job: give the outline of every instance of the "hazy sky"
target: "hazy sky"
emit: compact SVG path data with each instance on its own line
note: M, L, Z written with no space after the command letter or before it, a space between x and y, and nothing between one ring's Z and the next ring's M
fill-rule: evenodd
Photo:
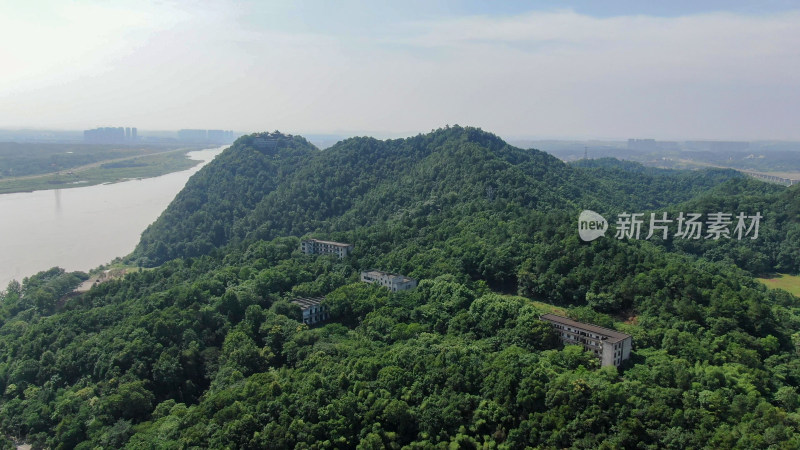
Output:
M336 1L254 2L232 1L0 1L0 126L77 129L101 126L135 126L144 129L217 128L253 131L278 129L294 133L417 133L449 124L474 125L507 137L576 138L611 138L800 139L800 4L796 2L750 2L736 1L602 2Z

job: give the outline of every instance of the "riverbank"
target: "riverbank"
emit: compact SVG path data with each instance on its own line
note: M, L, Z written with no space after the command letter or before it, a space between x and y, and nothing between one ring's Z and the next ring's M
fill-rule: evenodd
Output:
M27 192L42 190L62 189L91 186L100 184L111 183L134 179L150 178L189 169L197 165L200 161L188 158L187 153L193 150L184 148L165 152L101 161L67 171L15 178L0 179L0 194Z
M190 152L189 156L200 163L190 169L150 178L69 189L44 190L0 195L0 210L10 220L0 220L0 290L4 289L13 278L21 282L26 277L55 266L71 271L88 271L130 253L135 247L143 230L157 218L194 173L227 147L219 148Z

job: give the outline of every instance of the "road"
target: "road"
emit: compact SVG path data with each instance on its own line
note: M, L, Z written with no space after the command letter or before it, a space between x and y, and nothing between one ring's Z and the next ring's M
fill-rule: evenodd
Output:
M4 181L10 181L27 180L48 177L60 172L66 172L79 173L106 164L119 162L134 159L180 152L187 153L191 151L197 150L197 148L182 148L180 149L172 150L161 152L139 154L127 157L103 160L77 167L61 170L57 172L49 172L41 174L29 175L17 177L1 178Z

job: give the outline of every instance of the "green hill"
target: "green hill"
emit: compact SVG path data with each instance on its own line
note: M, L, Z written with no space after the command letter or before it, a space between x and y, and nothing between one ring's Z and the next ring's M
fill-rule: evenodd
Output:
M271 192L282 183L287 182L293 173L318 150L304 138L297 136L289 136L277 132L242 136L208 166L203 168L201 176L193 176L157 221L145 230L135 253L142 259L142 264L146 266L178 257L196 256L207 253L212 249L228 242L230 230ZM254 144L259 139L265 140L263 145Z
M594 167L569 166L542 152L512 148L497 137L474 128L451 127L411 138L386 141L356 137L319 152L303 139L274 133L245 136L197 174L143 238L132 259L156 267L97 285L84 295L67 293L86 276L54 269L8 287L0 299L0 431L45 448L546 448L798 448L800 438L800 300L785 291L768 289L730 259L714 257L714 246L682 247L668 242L606 238L586 243L577 236L576 217L580 209L591 208L609 217L623 211L761 208L775 221L768 241L790 249L797 217L796 190L767 186L727 172L647 171L608 161ZM634 335L633 356L619 368L599 368L597 360L579 347L562 346L538 314L551 310ZM420 278L417 290L396 293L357 281L359 271L373 267ZM306 235L355 243L354 252L346 259L301 254L298 243ZM324 295L333 320L309 329L289 299ZM732 251L752 250L768 259L770 253L748 243L727 242Z
M699 172L662 171L644 174L621 170L600 170L571 167L548 154L535 150L522 150L509 145L496 136L478 129L455 126L410 138L382 141L367 137L347 139L324 151L318 151L302 138L276 135L278 146L274 154L253 147L257 135L244 136L192 179L159 219L143 233L142 240L133 255L146 267L177 257L199 256L226 244L315 232L330 233L345 232L414 215L426 215L431 208L449 213L468 205L475 210L502 209L576 211L585 208L605 212L652 209L688 200L697 194L739 175L734 171L710 170Z
M654 198L655 191L662 190L680 194L672 196L675 204L666 207L657 204L647 208L657 212L667 212L674 220L681 212L698 213L725 212L735 216L739 213L750 215L759 213L764 217L760 222L758 239L708 240L688 240L673 239L666 242L653 241L669 250L700 256L710 260L732 263L757 275L765 275L774 272L800 273L800 191L800 186L784 187L741 176L729 169L716 169L697 171L680 171L650 168L634 162L604 158L599 160L578 161L572 165L585 169L595 176L615 185L635 185L636 195L645 198ZM673 222L670 235L677 231L677 227Z

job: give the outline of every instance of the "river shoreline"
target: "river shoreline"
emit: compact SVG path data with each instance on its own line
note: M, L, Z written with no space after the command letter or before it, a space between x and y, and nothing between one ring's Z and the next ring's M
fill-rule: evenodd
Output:
M72 169L54 173L50 173L13 178L0 179L0 195L4 194L34 192L44 190L68 189L120 182L128 180L150 178L190 169L201 162L188 158L188 153L198 150L185 148L146 155L139 155L122 158L101 161Z
M158 217L191 177L228 146L189 152L189 157L202 161L190 169L153 177L108 184L0 195L0 290L4 290L12 279L19 280L55 266L61 267L68 271L88 271L133 251L144 229Z

